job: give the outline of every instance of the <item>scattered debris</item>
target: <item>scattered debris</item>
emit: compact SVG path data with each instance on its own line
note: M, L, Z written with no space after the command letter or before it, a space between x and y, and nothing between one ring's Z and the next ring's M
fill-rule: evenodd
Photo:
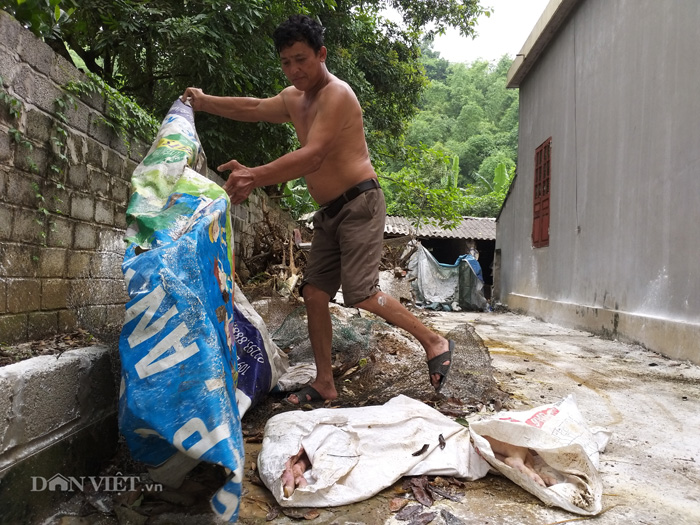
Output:
M427 476L416 477L410 478L410 487L412 492L415 499L424 506L429 507L433 505L433 500L428 491L427 484L428 486L428 480Z
M280 510L287 516L295 519L299 519L312 520L318 517L320 513L318 509L310 508L289 508L285 507Z
M31 341L14 345L5 345L0 343L0 367L12 364L27 359L44 355L55 355L58 359L63 352L70 350L98 344L101 342L88 331L81 329L72 332L55 335L45 339Z
M452 494L438 487L431 483L432 484L428 484L426 488L435 501L436 495L449 500L452 501L458 502L462 500L462 496L458 495Z
M437 512L425 512L427 513L422 513L414 517L410 520L409 525L426 525L434 520L437 515Z
M404 508L408 504L409 500L405 498L401 497L392 498L389 504L389 508L390 512L394 513L399 511Z
M272 506L269 511L265 517L266 521L272 521L276 519L279 515L281 511L281 507L277 506Z
M461 325L448 336L456 341L461 351L446 389L450 397L435 394L430 384L424 377L424 351L420 345L397 328L363 312L335 304L331 306L334 319L334 357L335 375L340 396L332 406L360 406L381 404L402 393L465 417L500 395L505 401L507 394L500 392L493 376L487 349L480 338ZM153 484L144 466L132 461L125 447L111 465L112 471L145 476L135 492L114 497L112 516L124 516L125 523L150 522L160 516L185 515L195 518L211 515L209 500L226 475L222 468L201 463L186 478L202 482L197 491L187 482L179 489L163 489L163 493L145 489L146 484ZM279 280L279 276L247 284L242 288L266 323L274 339L281 336L283 332L295 336L288 339L286 349L292 361L300 362L311 358L306 327L305 309L296 296L282 297L276 287ZM260 443L265 422L274 414L291 409L280 403L280 396L271 394L247 412L242 426L247 446ZM423 485L409 488L407 495L390 503L391 512L404 512L414 498L431 506L434 499L447 497L434 489L450 494L451 481L437 478L428 483L427 477ZM320 512L315 509L281 509L277 506L264 504L262 518L272 521L287 513L296 519L313 519ZM88 332L82 331L67 338L66 345L72 338L76 348L98 342ZM436 517L424 512L425 506L412 505L415 509L414 523L428 523ZM244 472L250 487L260 487L262 481L253 467ZM82 516L104 514L85 501ZM429 324L433 313L419 310L415 313ZM52 347L52 339L36 347L44 349ZM304 263L294 255L294 264L297 269ZM289 246L286 247L285 265L289 267Z
M413 453L412 456L419 456L425 454L429 448L429 443L428 445L427 443L423 445L421 449Z
M405 507L398 512L395 516L396 519L402 521L408 521L414 516L421 512L423 507L420 505L411 505Z
M445 525L464 525L465 522L445 509L441 509L441 515L444 521L445 521Z

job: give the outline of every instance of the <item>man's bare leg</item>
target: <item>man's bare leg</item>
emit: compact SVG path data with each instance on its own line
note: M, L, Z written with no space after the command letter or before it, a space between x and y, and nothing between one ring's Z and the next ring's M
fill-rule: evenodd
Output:
M338 395L334 384L331 357L332 335L332 324L329 307L330 296L311 284L306 284L303 289L303 296L307 311L308 327L311 345L314 355L317 373L316 378L310 385L326 400L336 399ZM294 404L305 403L307 399L299 400L295 394L290 394L286 399Z
M407 331L417 339L426 351L427 360L447 352L449 348L448 340L429 329L397 300L391 296L380 291L354 306L368 311L381 317L392 324ZM431 383L435 388L440 380L440 374L432 374ZM444 364L449 364L449 359L445 359Z

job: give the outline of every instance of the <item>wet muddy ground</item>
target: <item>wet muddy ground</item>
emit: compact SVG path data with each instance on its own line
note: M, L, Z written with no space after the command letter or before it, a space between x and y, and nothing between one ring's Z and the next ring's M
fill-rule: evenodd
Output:
M604 525L673 523L683 525L700 524L700 366L669 360L638 346L607 340L512 313L420 312L425 322L457 342L457 351L449 379L441 394L436 395L429 385L424 353L415 340L393 327L344 308L333 312L340 326L351 327L336 344L336 382L340 396L331 406L359 406L382 403L399 393L424 401L451 417L467 420L491 415L500 408L523 409L559 400L572 393L590 426L603 426L613 433L599 467L604 484L603 513L595 518L585 518L549 507L506 479L493 474L474 482L444 479L457 501L437 498L431 507L422 508L424 517L433 514L432 524L558 524L582 520ZM281 523L338 524L407 524L419 521L400 521L391 508L397 498L407 499L409 505L417 505L405 478L368 500L344 507L311 509L281 509L257 477L255 465L265 423L273 414L292 409L281 402L281 395L271 395L242 418L246 445L246 466L239 522L244 524ZM77 524L176 523L190 524L215 523L208 505L209 496L221 485L224 474L217 466L201 465L191 472L181 489L147 493L126 493L117 498L82 494L45 523ZM273 334L293 319L294 305L267 308L255 305ZM292 363L310 359L309 350L298 336L288 350ZM124 449L111 468L127 472L143 472L142 466L130 463ZM288 323L285 330L290 334L299 328Z

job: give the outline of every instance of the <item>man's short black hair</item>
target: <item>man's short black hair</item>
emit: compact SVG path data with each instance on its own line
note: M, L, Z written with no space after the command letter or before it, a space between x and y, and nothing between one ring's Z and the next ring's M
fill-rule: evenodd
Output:
M292 15L285 21L280 24L273 33L273 40L278 54L287 47L291 46L297 41L306 42L317 54L324 44L323 33L324 29L319 22L305 15Z

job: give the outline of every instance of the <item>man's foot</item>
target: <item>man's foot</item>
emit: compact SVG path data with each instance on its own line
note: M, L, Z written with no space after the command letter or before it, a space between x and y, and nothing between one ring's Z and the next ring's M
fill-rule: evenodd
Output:
M327 397L323 395L325 392L318 390L309 383L298 391L287 396L284 401L289 404L296 406L308 403L315 403L329 401L335 399L338 394L334 391L329 393Z
M431 383L437 392L440 392L446 381L447 376L451 366L452 356L455 344L453 340L448 340L448 350L428 360L428 365Z

